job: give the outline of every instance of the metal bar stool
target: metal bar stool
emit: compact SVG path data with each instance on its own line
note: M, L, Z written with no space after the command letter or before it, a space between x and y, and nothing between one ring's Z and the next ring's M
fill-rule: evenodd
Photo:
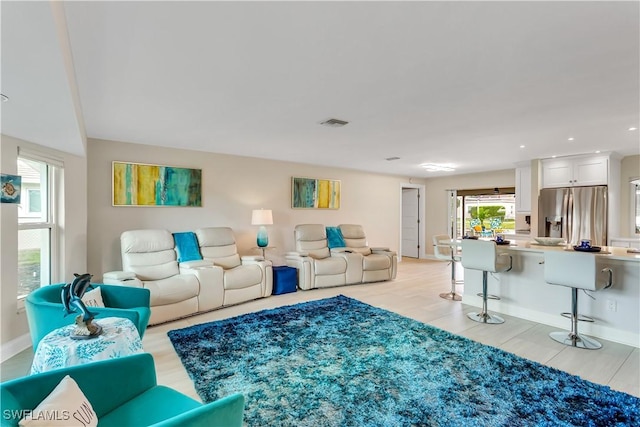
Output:
M497 324L504 323L504 319L496 315L490 315L487 310L487 299L500 300L498 296L488 294L487 287L488 272L495 273L510 271L512 267L512 257L506 253L497 253L497 244L493 241L489 241L468 239L462 239L462 264L464 268L483 271L483 282L482 293L476 294L482 297L482 309L480 313L476 312L466 314L470 319L480 323Z
M462 296L456 292L456 284L461 284L465 282L456 280L456 275L455 271L456 267L456 262L460 262L461 258L455 251L457 244L448 234L433 235L434 256L438 259L449 262L451 265L451 291L439 294L440 297L448 300L457 301L462 301ZM450 243L442 243L444 242L452 242Z
M571 319L571 329L568 333L564 331L550 332L550 337L554 340L568 346L586 349L598 349L602 347L601 343L594 339L578 333L578 321L594 322L593 318L578 315L578 290L595 291L612 287L613 273L610 268L599 268L596 263L596 256L592 254L566 251L556 251L550 250L544 252L544 269L545 281L550 284L570 287L572 296L571 313L562 313L563 316Z

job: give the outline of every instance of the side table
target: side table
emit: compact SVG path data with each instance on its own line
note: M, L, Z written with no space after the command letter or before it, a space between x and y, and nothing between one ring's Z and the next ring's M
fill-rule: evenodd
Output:
M98 337L87 339L72 339L69 334L75 329L75 324L70 325L54 330L45 336L39 343L35 352L31 370L31 374L82 364L94 361L120 357L143 352L142 343L138 332L135 326L129 319L114 317L93 319L104 329Z

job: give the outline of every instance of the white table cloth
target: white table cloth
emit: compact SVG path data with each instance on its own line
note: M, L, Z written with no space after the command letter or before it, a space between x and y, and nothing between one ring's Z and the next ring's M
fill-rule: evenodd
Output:
M75 327L75 323L55 330L46 335L39 343L37 347L31 369L31 374L107 359L130 355L143 352L142 343L136 327L129 319L113 317L93 319L98 324L104 329L98 337L89 339L73 339L69 336Z

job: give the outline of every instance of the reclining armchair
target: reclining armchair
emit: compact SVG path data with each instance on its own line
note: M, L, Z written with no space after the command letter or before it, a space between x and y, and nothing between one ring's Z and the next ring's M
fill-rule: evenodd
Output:
M54 330L74 323L75 315L64 316L63 305L61 299L61 291L64 284L52 284L35 290L28 295L25 300L25 307L34 352L40 340L50 332ZM99 288L105 307L90 307L90 311L97 315L97 320L106 317L117 317L130 319L136 327L142 339L150 318L150 292L146 289L124 287L99 284L94 286Z
M266 260L261 256L246 256L240 257L237 250L234 234L231 228L225 227L198 228L195 232L203 259L210 262L215 266L223 268L222 279L224 291L223 305L226 306L269 296L272 292L273 275L271 262Z
M397 271L397 254L386 247L369 247L367 241L362 225L350 224L341 224L339 227L346 245L347 249L363 255L363 264L362 268L363 272L362 282L370 282L390 280L395 279Z
M117 426L178 426L182 427L211 426L240 427L243 421L244 397L240 394L233 394L207 404L203 404L169 387L158 385L153 357L148 353L134 355L101 361L54 370L12 380L0 384L0 400L3 417L1 426L17 426L22 416L31 414L37 418L36 412L31 412L52 392L65 376L69 375L77 384L82 395L90 404L100 427ZM71 410L79 407L83 408L81 418L85 420L91 416L80 394L81 400L56 399L55 403L49 399L50 408L48 412L55 412L57 417L70 416ZM58 419L56 425L62 425L62 421ZM45 411L44 416L52 416ZM46 419L35 418L41 421Z
M296 252L289 252L285 257L288 266L298 269L298 284L301 290L306 290L316 288L361 283L362 279L362 255L343 248L337 248L329 249L325 226L321 224L302 224L295 227L294 234L296 245Z
M121 250L123 271L114 271L103 274L103 283L149 289L151 310L150 325L161 323L197 313L211 310L222 306L224 294L223 283L223 268L214 266L210 261L201 260L178 263L173 235L167 230L150 230L124 231L121 236Z

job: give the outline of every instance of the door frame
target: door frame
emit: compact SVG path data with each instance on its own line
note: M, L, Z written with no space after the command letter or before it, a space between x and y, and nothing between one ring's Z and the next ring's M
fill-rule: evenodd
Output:
M426 196L425 185L421 184L415 184L409 182L405 183L400 183L399 218L399 240L398 244L399 250L397 255L398 257L398 261L402 261L402 216L403 212L402 191L405 188L411 188L418 189L420 196L419 207L420 207L418 216L420 221L418 229L418 243L420 246L418 253L418 259L424 259L426 255L425 248L426 243L425 234L425 205Z

